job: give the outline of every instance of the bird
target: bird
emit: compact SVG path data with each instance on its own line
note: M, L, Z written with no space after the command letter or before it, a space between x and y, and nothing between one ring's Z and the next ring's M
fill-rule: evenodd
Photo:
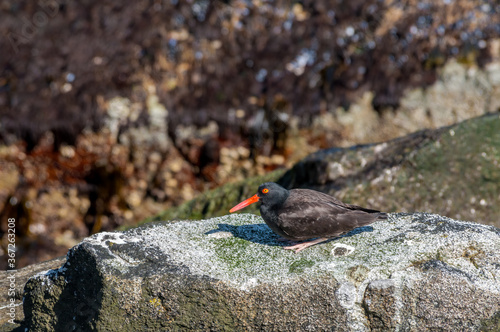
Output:
M273 232L282 237L278 240L292 242L292 245L284 246L284 249L293 250L297 253L309 247L339 236L359 227L368 225L378 220L387 220L387 213L379 211L345 203L332 196L318 191L307 189L294 189L288 190L274 182L267 182L260 185L256 194L231 208L229 212L232 213L257 202L261 202L260 209L262 218Z

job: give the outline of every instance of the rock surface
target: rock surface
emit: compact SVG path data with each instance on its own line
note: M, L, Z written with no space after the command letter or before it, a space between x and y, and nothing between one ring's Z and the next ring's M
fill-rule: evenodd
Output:
M36 331L73 330L135 331L139 330L206 331L264 330L269 331L352 331L499 330L500 324L500 230L495 227L449 219L438 215L418 213L406 214L390 214L388 220L358 229L336 240L310 248L299 254L283 250L273 234L260 217L248 214L234 215L192 222L162 223L147 224L123 233L101 233L88 238L69 251L66 264L62 268L39 274L29 280L25 288L24 300L25 320L23 327Z
M23 311L22 300L23 289L28 279L38 273L59 268L66 262L66 257L60 257L55 259L37 264L34 264L21 269L16 270L0 271L0 331L10 330L15 326L8 322L12 317L17 324L24 319ZM15 303L13 307L14 311L14 317L10 316L12 306L10 305L11 301L11 296L9 296L9 292L11 289L11 283L15 285L14 290L14 297Z
M86 236L136 222L191 199L209 189L283 167L290 168L296 161L321 148L385 141L424 128L436 128L500 109L500 5L480 0L437 1L354 1L347 4L323 0L306 3L299 2L207 1L167 1L160 4L134 1L89 0L84 3L48 0L37 6L26 0L4 0L0 6L1 49L0 114L0 215L19 220L18 267L60 256ZM6 242L6 230L0 227L0 238ZM7 266L0 259L0 269Z

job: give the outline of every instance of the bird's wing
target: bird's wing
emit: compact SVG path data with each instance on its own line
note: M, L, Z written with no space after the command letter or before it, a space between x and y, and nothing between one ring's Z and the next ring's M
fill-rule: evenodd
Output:
M378 210L370 209L355 205L345 203L339 200L333 196L320 192L306 189L295 189L291 191L294 193L293 197L302 197L301 200L308 202L321 202L330 205L334 208L338 207L343 208L350 210L358 210L363 211L369 213L374 213L381 212Z
M313 237L335 237L351 230L355 228L367 225L377 220L379 214L374 210L366 209L352 205L346 204L335 198L329 195L318 192L305 189L297 189L291 191L290 195L281 209L280 214L279 226L286 234L296 239L309 239Z

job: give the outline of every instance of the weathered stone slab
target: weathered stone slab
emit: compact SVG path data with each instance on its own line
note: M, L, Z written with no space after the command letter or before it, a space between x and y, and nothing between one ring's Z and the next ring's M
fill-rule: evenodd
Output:
M60 257L52 260L29 266L16 270L0 271L0 331L9 331L17 327L19 322L24 318L22 305L23 303L22 298L24 286L30 277L38 273L61 267L66 261L65 257ZM11 296L13 291L15 296ZM15 302L13 304L11 299Z
M125 331L151 330L186 331L325 331L388 331L463 330L500 329L500 230L494 227L454 220L431 214L416 213L412 214L391 214L388 220L358 229L343 237L308 249L298 254L283 250L273 234L260 217L246 214L228 216L193 222L160 223L148 225L122 233L101 233L88 238L69 251L67 262L62 268L35 276L27 283L24 297L25 325L29 330L46 331L78 330Z

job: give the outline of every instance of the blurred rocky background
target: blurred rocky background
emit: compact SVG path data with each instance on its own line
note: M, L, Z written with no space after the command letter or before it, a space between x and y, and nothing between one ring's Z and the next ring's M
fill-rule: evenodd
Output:
M66 254L67 249L89 234L135 223L188 200L212 188L282 168L287 169L317 149L383 141L426 128L436 128L500 110L500 4L496 1L420 1L416 0L398 1L241 1L175 0L123 1L5 0L0 3L0 70L0 172L1 268L6 268L7 218L16 218L17 267ZM450 216L465 215L453 210Z

